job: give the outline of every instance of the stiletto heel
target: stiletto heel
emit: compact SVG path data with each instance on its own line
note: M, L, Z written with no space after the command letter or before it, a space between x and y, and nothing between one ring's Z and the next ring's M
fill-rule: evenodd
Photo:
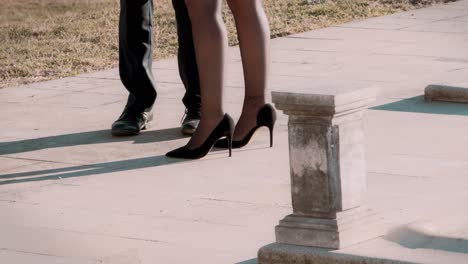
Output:
M270 125L269 127L268 125L269 130L270 140L270 148L273 147L273 129L274 125Z
M232 136L230 136L226 139L228 140L229 156L230 157L232 157Z
M273 147L273 131L274 125L276 121L276 112L274 108L269 104L265 104L259 111L257 114L257 125L251 130L249 132L242 140L236 141L233 140L231 144L234 149L243 147L248 144L257 129L264 126L268 128L270 132L270 147ZM223 139L218 141L215 145L215 147L222 148L229 148L229 143L227 139Z
M232 144L232 137L234 130L234 122L232 118L226 113L223 118L217 126L211 133L202 145L196 148L192 149L186 145L184 146L169 152L165 155L168 157L187 159L199 159L207 155L212 148L218 140L223 138ZM232 149L230 146L229 151L229 156L232 157Z

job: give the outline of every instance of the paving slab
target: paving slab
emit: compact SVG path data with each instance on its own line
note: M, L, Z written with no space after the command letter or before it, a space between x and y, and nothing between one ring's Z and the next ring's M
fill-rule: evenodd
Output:
M184 90L178 75L176 58L154 61L153 68L158 84L158 98L150 128L137 137L113 138L109 132L110 124L120 115L127 96L116 68L74 77L7 88L0 90L0 110L2 114L0 138L0 263L110 263L114 264L155 263L231 263L254 264L260 247L274 242L274 226L286 215L292 212L289 167L287 117L278 112L278 124L275 129L275 148L268 148L268 130L261 129L247 148L235 150L229 159L225 150L216 150L200 161L183 162L166 158L165 152L188 142L178 131L184 108L181 102ZM366 113L364 120L366 140L368 183L367 206L380 214L381 220L391 231L384 236L325 254L342 254L356 260L371 259L417 263L467 263L468 217L467 194L468 148L468 106L461 104L423 102L424 88L431 83L464 87L467 83L468 69L467 28L468 0L340 25L272 40L272 65L268 91L276 90L291 91L298 88L323 89L323 84L348 89L353 85L379 86L377 100ZM229 63L225 102L226 110L236 118L240 115L244 83L238 46L229 49Z
M29 263L39 263L62 264L94 264L99 262L99 260L85 259L76 259L60 256L49 255L45 254L32 252L12 250L4 249L0 249L0 259L6 263L26 264Z
M414 25L406 27L405 30L412 31L422 31L430 32L453 33L459 33L468 34L468 21L464 21L454 20L455 21L447 20L449 21L445 20L443 21L439 21L432 23L429 25Z

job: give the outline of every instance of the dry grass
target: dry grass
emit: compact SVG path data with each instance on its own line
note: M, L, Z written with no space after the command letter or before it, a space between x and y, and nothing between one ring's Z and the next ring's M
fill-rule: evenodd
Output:
M119 0L1 0L0 17L0 88L42 80L54 79L113 67L117 64L118 54L117 29L119 8ZM380 0L332 0L316 5L307 4L305 0L265 0L265 5L270 21L272 36L277 37L359 19L383 15L424 6L440 0ZM154 54L156 60L175 55L177 47L174 16L170 0L155 0L155 33L156 46ZM230 34L230 44L236 44L236 40L233 20L226 8L225 16Z

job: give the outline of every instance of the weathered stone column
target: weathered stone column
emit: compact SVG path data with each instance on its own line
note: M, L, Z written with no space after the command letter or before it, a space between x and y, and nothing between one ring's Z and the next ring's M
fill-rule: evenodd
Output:
M336 249L377 236L372 224L375 214L365 208L364 197L366 189L366 163L364 147L364 137L362 123L363 112L375 99L375 88L365 88L343 92L326 89L318 94L309 92L305 89L291 92L273 92L273 101L277 109L282 110L289 118L289 143L291 183L293 214L286 216L276 227L276 242L283 244ZM262 260L262 250L264 254L271 254L271 249L266 251L267 246L259 251L259 260ZM277 248L277 244L272 248Z

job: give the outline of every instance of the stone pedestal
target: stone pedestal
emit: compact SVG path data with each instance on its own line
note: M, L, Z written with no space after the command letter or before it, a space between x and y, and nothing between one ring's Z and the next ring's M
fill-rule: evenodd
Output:
M334 249L359 242L378 236L380 232L376 231L372 224L376 218L376 214L365 207L364 198L366 187L366 166L362 120L364 110L375 100L375 88L354 89L350 91L342 91L325 88L320 92L311 93L306 88L289 92L273 92L273 101L277 109L282 110L289 118L289 147L293 214L286 216L276 227L276 242L283 244Z

